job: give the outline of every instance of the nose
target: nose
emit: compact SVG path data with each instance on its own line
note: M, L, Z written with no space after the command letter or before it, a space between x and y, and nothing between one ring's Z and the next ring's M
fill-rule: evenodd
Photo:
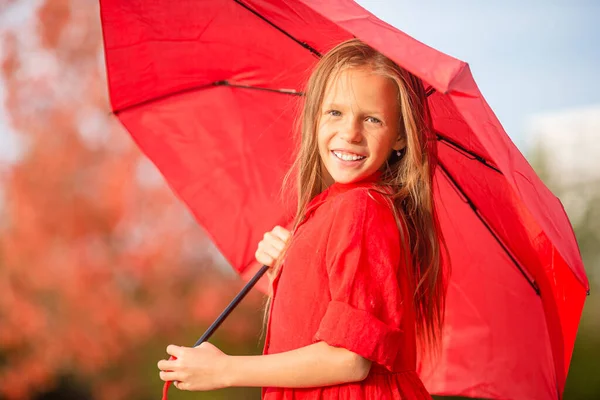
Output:
M362 128L360 122L354 118L350 118L340 132L342 139L349 143L360 143L362 140Z

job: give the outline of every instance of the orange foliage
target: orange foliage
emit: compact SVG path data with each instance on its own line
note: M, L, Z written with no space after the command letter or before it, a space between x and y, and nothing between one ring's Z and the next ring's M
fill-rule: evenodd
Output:
M23 155L15 165L5 166L1 175L4 198L0 211L0 356L0 395L10 399L28 398L51 387L61 374L76 375L90 383L98 399L128 399L146 385L130 363L149 341L163 340L165 347L177 332L194 327L211 322L241 285L216 272L206 237L160 179L148 180L155 172L134 146L121 126L110 116L104 75L98 5L93 2L75 2L67 0L46 0L37 12L38 47L32 50L19 48L16 33L4 37L7 56L2 65L7 97L6 104L12 124L25 145ZM232 323L225 324L221 331L234 340L255 340L258 321L241 315ZM260 297L256 295L245 301L245 307L258 310Z

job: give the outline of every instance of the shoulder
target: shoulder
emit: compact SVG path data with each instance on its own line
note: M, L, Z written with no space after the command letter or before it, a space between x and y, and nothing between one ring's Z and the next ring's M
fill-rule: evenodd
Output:
M398 257L399 245L401 235L391 199L384 193L385 188L371 187L356 187L336 196L330 205L330 228L328 235L328 247L330 255L346 252L350 248L362 253L367 252L375 258L374 254L385 254L394 259Z
M376 210L392 212L393 204L388 195L386 195L386 189L383 187L370 186L366 187L357 187L349 190L337 196L333 205L344 209L351 208Z
M370 186L366 187L357 187L342 193L335 198L331 205L333 213L337 219L345 219L350 218L368 223L372 221L382 224L392 224L397 228L394 215L394 206L392 200L385 194L387 190L383 187Z

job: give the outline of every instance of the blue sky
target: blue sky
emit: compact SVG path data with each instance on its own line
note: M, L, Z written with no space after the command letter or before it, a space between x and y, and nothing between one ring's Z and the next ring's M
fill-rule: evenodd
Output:
M482 92L515 144L525 153L525 132L527 124L532 115L576 108L592 104L600 104L600 29L600 1L594 0L529 0L479 1L455 0L451 1L433 0L424 1L394 0L358 0L360 4L380 18L417 39L439 50L469 63L473 74Z
M526 153L524 137L527 123L533 115L581 107L592 104L600 104L600 80L597 74L600 68L600 25L597 20L600 15L600 1L594 0L506 0L502 1L432 0L425 1L393 0L360 0L357 2L382 19L432 47L468 62L479 87L509 135L521 150ZM0 25L23 26L36 0L20 0L10 13L0 11ZM0 109L0 159L9 158L15 145ZM0 81L0 98L2 90Z

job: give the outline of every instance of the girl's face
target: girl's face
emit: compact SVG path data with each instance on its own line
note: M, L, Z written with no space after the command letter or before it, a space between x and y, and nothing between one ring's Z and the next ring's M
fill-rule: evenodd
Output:
M405 145L404 135L400 133L399 124L400 114L397 100L398 90L394 82L390 79L377 74L366 68L348 68L343 70L327 84L319 116L317 131L317 137L319 152L325 171L322 170L326 187L334 182L349 183L368 177L382 167L393 150L402 149Z

